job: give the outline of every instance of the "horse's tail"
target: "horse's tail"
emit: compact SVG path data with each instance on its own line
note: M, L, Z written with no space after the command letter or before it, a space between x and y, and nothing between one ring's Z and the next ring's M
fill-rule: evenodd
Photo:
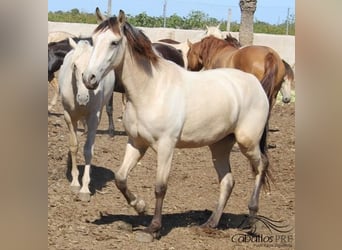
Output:
M273 95L276 78L278 71L278 66L275 55L271 52L269 52L265 57L265 62L264 67L265 71L264 76L261 80L261 83L266 93L267 97L269 101L269 112L271 111L273 100Z
M272 176L269 162L268 149L268 145L267 141L269 126L269 119L270 115L269 113L267 119L262 136L260 140L259 145L262 157L261 160L263 161L265 172L265 176L263 179L263 186L269 191L271 190L270 186L270 182L271 180L273 184L274 183L274 179Z

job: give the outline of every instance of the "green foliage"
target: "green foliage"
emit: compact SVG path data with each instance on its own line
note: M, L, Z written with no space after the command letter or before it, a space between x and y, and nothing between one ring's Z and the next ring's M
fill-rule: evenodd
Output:
M273 25L260 21L256 20L254 23L254 32L257 33L279 34L286 34L287 24L286 20L282 23L277 25ZM295 35L295 25L294 21L290 19L289 21L288 28L288 34L291 35Z
M63 22L82 23L86 23L95 24L97 23L96 19L95 14L89 13L85 13L81 12L76 8L66 12L59 11L53 12L48 12L48 21L59 22Z
M166 27L172 28L189 29L203 29L206 25L211 26L215 26L219 24L222 31L226 31L227 22L224 20L218 20L215 18L210 17L206 14L200 11L192 11L185 17L181 17L176 14L169 16L166 21ZM94 13L87 13L81 12L76 8L66 12L60 11L52 12L48 12L48 21L59 22L87 23L94 24L96 23L96 18ZM288 35L295 35L295 16L290 16L288 26L286 22L276 25L272 25L258 20L254 21L254 32L257 33L280 34L286 34L287 25L288 27ZM148 16L146 12L143 12L135 16L127 14L127 18L132 25L140 27L163 27L164 21L163 17L154 17ZM236 22L230 22L230 32L238 32L240 24Z

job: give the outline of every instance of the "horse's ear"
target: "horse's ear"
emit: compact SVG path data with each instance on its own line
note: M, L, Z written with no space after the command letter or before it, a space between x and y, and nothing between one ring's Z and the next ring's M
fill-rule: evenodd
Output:
M188 39L187 38L187 43L189 48L191 48L192 44L190 40Z
M96 7L95 13L97 22L98 24L104 21L105 19L106 21L106 17L104 16L103 15L98 7Z
M126 22L126 16L123 10L120 9L118 19L120 24L122 24Z
M74 49L75 49L77 45L75 41L76 40L72 40L74 39L70 37L68 38L70 46Z

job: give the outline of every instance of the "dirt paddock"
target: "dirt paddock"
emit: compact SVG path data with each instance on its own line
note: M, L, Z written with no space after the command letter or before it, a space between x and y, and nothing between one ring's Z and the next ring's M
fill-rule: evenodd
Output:
M117 120L121 113L121 94L114 93L114 113L116 136L112 139L107 133L108 124L106 112L103 112L102 120L97 132L91 175L91 189L93 193L90 202L80 202L70 189L70 166L68 162L68 131L63 116L63 110L60 100L56 105L53 113L48 116L48 245L49 249L183 249L294 249L295 239L295 104L276 104L272 113L270 125L269 143L277 146L269 150L271 169L275 181L270 192L261 191L259 214L274 220L281 221L281 225L286 225L287 232L279 232L273 229L269 229L261 223L257 223L257 236L248 235L239 229L249 211L247 206L254 183L254 178L246 158L234 147L231 157L232 169L235 180L235 187L225 209L218 228L209 230L198 227L208 218L215 207L220 192L216 173L212 165L209 149L205 147L194 149L176 149L163 210L163 225L161 238L150 243L140 243L135 238L136 230L149 224L154 210L154 184L156 171L156 153L149 149L140 163L130 174L128 184L134 193L138 193L148 204L148 216L138 216L128 204L114 184L115 172L119 167L123 158L127 139L121 122ZM81 172L84 167L83 150L85 135L79 135L80 145L77 161ZM53 89L49 86L49 102L53 95Z

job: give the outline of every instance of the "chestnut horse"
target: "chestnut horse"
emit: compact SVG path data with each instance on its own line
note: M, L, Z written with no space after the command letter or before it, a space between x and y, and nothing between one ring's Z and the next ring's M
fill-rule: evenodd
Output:
M188 63L188 69L194 71L198 71L202 69L210 69L226 67L239 69L245 72L254 74L261 83L268 97L271 110L276 101L276 97L281 87L285 74L285 66L277 52L270 47L253 45L240 48L239 42L234 38L230 36L227 36L226 40L220 39L213 36L209 36L196 43L189 42L189 50L187 55Z

